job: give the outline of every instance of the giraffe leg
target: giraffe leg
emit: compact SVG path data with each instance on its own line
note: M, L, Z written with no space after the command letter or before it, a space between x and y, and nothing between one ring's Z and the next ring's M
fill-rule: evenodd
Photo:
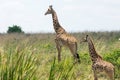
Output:
M107 72L107 74L110 79L110 80L114 80L114 71L110 71L112 72Z
M77 61L80 63L81 62L80 59L78 52L77 54L76 52Z
M76 41L74 45L75 45L75 52L77 60L80 64L81 61L80 60L80 57L77 51L77 47L78 49L77 44Z
M56 38L55 40L56 46L58 53L58 62L61 61L61 45L60 45L58 40Z
M78 52L77 54L77 49L75 44L71 44L70 43L69 48L74 57L74 59L78 60L76 61L80 63L80 58Z
M98 80L97 76L97 72L94 70L93 69L94 76L94 80Z

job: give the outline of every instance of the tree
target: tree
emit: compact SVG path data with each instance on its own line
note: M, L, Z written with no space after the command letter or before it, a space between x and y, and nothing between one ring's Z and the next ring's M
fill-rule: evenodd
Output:
M14 25L11 27L10 25L8 28L7 33L24 33L21 28L20 26Z

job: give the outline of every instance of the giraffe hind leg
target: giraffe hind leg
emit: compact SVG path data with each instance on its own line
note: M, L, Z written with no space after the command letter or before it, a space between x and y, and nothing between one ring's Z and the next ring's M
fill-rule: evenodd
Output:
M77 52L76 46L73 44L68 46L70 47L69 48L75 60L78 60L76 61L80 63L80 58L78 53Z
M79 63L81 63L80 58L78 53L76 53L76 57Z
M112 72L107 72L107 74L110 80L114 80L114 71L110 71Z
M77 53L74 54L74 59L79 63L81 63L79 54Z

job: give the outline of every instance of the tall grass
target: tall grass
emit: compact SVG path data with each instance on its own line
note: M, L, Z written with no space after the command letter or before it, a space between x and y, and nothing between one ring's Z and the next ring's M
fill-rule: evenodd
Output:
M71 63L67 60L63 60L65 61L58 63L60 64L56 63L56 59L54 57L54 60L51 66L49 77L49 80L71 80L72 76L72 73L71 72L73 68L74 64L69 64Z
M118 40L120 36L120 32L119 31L117 32L90 32L76 33L72 33L78 40L78 52L80 56L81 60L81 64L74 64L73 65L74 61L73 57L68 48L62 48L61 59L62 59L58 64L57 55L57 51L55 45L54 39L55 35L50 33L46 34L0 34L0 80L93 80L93 73L91 67L91 61L88 50L88 45L85 43L79 44L80 39L87 34L91 35L91 36L93 39L95 46L96 50L105 60L110 62L114 64L116 69L115 72L115 76L116 80L119 80L120 78L120 66L119 64L120 60L119 56L120 52L120 41ZM103 77L99 77L100 80L107 80L107 79L104 75Z
M32 50L31 52L29 47L27 47L23 49L19 50L19 47L17 47L13 50L11 47L10 50L6 51L3 49L3 51L1 51L0 56L0 80L33 80L37 79L35 75L36 69L37 71L37 66L35 64L36 59L33 55Z

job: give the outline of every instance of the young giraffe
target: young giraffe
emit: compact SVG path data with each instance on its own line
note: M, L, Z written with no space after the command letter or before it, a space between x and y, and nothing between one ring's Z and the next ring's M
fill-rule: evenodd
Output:
M87 42L88 43L89 51L91 57L92 63L92 69L94 73L94 80L98 80L97 75L97 73L102 72L104 71L108 76L110 79L110 80L114 80L114 67L110 62L104 61L100 55L98 55L96 51L93 43L91 39L87 34L86 37L82 40L80 41L83 42Z
M55 11L52 7L53 6L49 6L49 7L46 13L45 14L45 15L50 14L52 14L53 23L54 29L56 33L56 37L55 40L56 46L58 53L58 61L62 60L61 59L61 50L62 46L65 46L69 48L71 52L74 57L74 59L75 59L79 62L80 62L80 58L77 52L77 42L76 38L68 34L65 30L59 23L56 12Z

